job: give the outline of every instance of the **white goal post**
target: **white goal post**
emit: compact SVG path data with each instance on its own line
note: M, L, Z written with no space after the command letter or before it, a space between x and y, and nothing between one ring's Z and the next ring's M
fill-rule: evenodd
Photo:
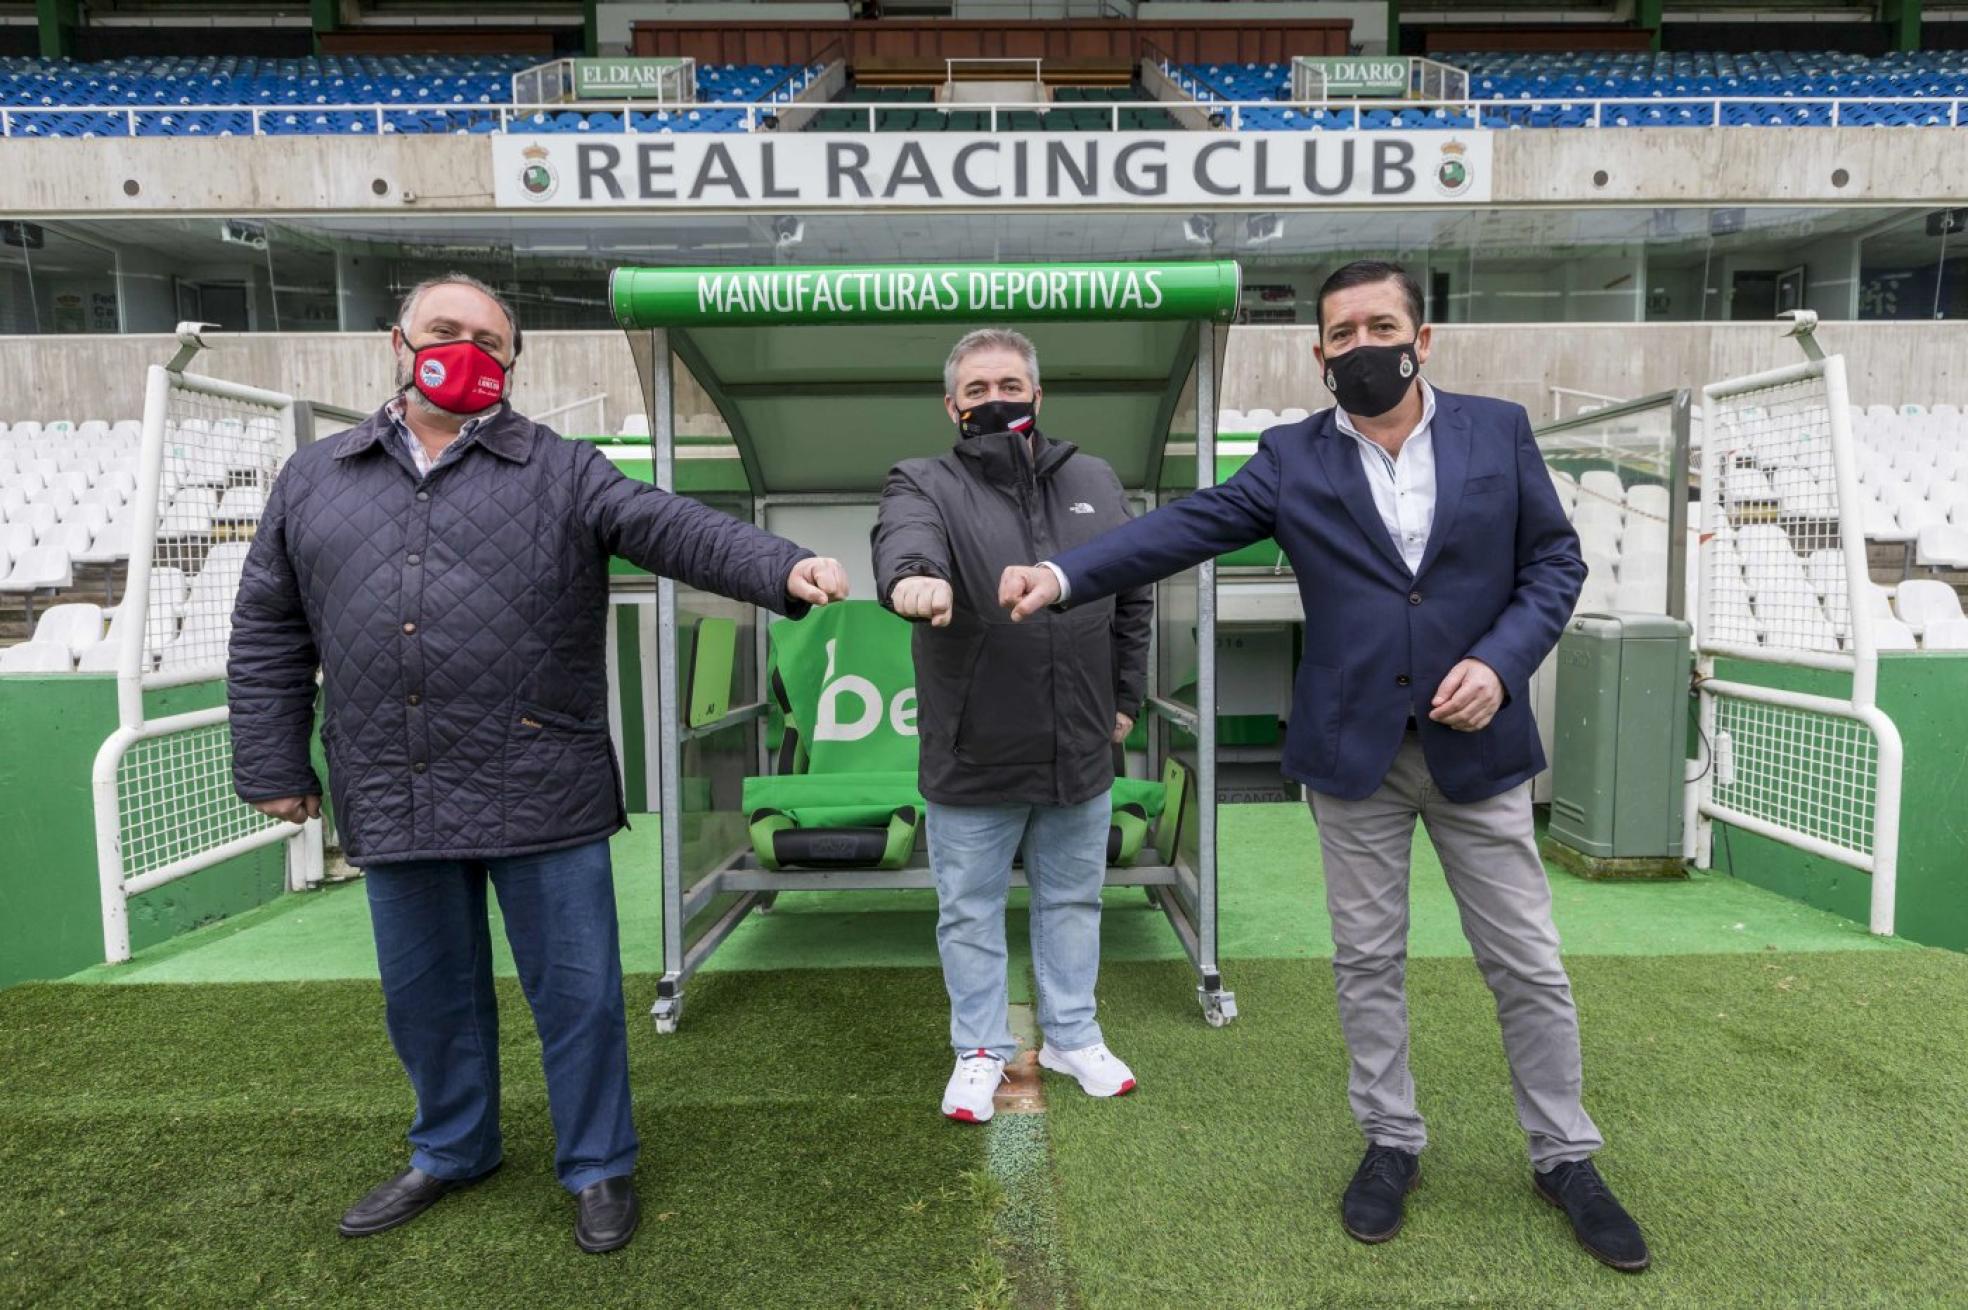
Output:
M1697 865L1712 868L1712 825L1717 820L1870 874L1869 928L1878 935L1893 933L1902 764L1900 733L1876 703L1875 603L1867 564L1843 357L1831 356L1706 386L1703 390L1700 567L1697 646L1701 757L1692 797ZM1716 677L1716 659L1828 672L1832 687L1811 693Z
M129 898L258 848L285 842L288 890L299 890L322 880L322 833L319 819L298 827L261 814L233 792L231 743L225 703L151 718L146 692L223 684L234 599L248 548L276 472L295 449L296 402L291 396L152 365L148 373L129 579L111 634L118 647L118 725L96 756L93 780L105 961L116 964L130 958Z

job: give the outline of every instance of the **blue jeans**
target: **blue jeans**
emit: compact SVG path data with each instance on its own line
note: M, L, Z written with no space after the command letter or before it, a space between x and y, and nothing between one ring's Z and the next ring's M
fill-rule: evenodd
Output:
M556 1176L571 1192L633 1171L639 1147L630 1112L625 1008L609 844L606 840L544 854L477 861L434 861L382 865L364 870L391 1040L416 1092L417 1111L409 1132L413 1166L439 1177L458 1180L484 1173L501 1160L498 1030L486 896L488 880L496 889L516 967L538 1031L556 1143Z
M1101 900L1112 799L1106 793L1076 806L1029 805L973 806L927 805L929 853L939 898L938 946L951 1007L951 1042L957 1052L985 1049L1010 1061L1019 1046L1009 1027L1005 919L1013 855L1021 849L1030 888L1030 934L1040 1025L1047 1041L1059 1050L1079 1050L1103 1040L1095 1015Z

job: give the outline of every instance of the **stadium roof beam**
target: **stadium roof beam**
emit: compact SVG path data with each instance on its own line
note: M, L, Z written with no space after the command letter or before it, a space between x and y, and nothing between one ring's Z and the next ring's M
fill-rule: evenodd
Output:
M40 53L45 58L63 58L73 54L75 30L80 24L79 0L36 0Z

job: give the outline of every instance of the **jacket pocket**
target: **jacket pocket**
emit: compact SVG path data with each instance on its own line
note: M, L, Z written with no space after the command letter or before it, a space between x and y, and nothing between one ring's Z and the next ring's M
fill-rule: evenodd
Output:
M1519 698L1500 708L1490 723L1478 733L1481 757L1487 777L1493 779L1510 776L1530 769L1533 763L1536 737L1534 720Z
M608 724L604 718L585 719L557 711L521 704L516 711L516 728L522 733L530 731L552 731L583 733L606 733Z
M1019 624L1001 623L987 626L970 673L952 753L967 763L982 766L1051 764L1055 757L1055 721L1053 699L1052 623Z
M1304 765L1323 775L1332 771L1337 759L1340 721L1345 699L1345 671L1338 667L1301 663L1295 676L1291 712L1293 717L1288 727L1289 740L1310 754Z
M501 785L508 846L530 846L596 831L621 820L621 791L606 719L586 719L520 702L511 712Z

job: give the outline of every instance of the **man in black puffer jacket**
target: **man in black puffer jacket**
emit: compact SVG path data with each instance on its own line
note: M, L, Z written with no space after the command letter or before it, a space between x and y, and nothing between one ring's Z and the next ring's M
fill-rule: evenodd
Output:
M323 737L338 828L349 861L365 870L391 1039L417 1094L410 1167L378 1186L343 1215L341 1233L354 1238L394 1228L500 1164L497 1020L486 904L487 881L496 889L520 980L541 1035L560 1182L576 1195L576 1241L589 1252L625 1245L640 1218L631 1176L639 1147L630 1114L624 1003L608 839L626 820L607 723L604 644L609 556L795 617L847 593L841 566L689 500L627 479L592 444L568 441L512 411L505 399L522 338L509 306L483 284L452 274L418 286L405 299L393 337L400 392L364 423L297 452L275 480L246 563L234 611L227 681L237 794L266 813L298 823L319 813L321 788L308 759L317 665L323 674Z
M952 1041L958 1058L941 1106L947 1118L985 1122L1017 1043L1008 1026L1004 918L1013 856L1021 849L1031 887L1031 931L1044 1067L1074 1077L1091 1096L1117 1096L1134 1088L1133 1072L1105 1047L1095 1014L1101 888L1104 880L1115 752L1143 706L1153 589L1144 587L1028 627L1009 623L998 598L1004 568L1092 539L1129 518L1123 488L1106 462L1038 432L1038 360L1030 340L1015 332L987 329L959 340L945 367L946 409L961 437L951 453L899 463L886 480L873 541L878 600L919 625L913 635L920 742L919 787L928 805L928 843L939 896L938 943L952 1008Z

